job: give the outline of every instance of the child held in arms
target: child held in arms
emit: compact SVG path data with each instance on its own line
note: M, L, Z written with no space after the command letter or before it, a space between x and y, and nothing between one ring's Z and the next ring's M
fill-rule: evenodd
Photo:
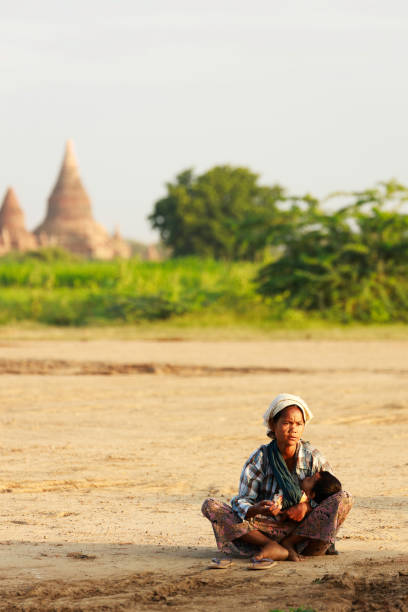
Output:
M328 471L317 472L312 476L304 478L300 483L300 487L303 492L300 502L312 501L317 505L332 495L337 493L342 490L342 486L339 480ZM303 541L303 537L292 534L281 541L281 545L287 549L289 553L288 560L295 561L300 561L302 558L295 549L295 546ZM282 508L283 498L282 491L275 495L273 502ZM276 518L282 520L287 519L286 510L282 510Z

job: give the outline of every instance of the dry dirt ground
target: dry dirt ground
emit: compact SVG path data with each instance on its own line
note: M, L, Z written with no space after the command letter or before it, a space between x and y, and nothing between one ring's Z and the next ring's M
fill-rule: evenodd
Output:
M408 342L388 341L155 342L151 341L14 341L9 338L0 342L1 497L0 570L0 610L164 610L169 606L182 611L234 610L263 611L304 607L320 611L375 610L388 611L408 609ZM202 501L207 495L227 500L235 493L242 464L251 451L266 440L261 417L270 400L281 391L297 393L306 399L316 415L304 435L326 454L346 488L354 494L355 506L339 535L339 557L322 557L298 564L281 563L268 572L247 572L247 561L238 559L230 571L208 571L207 563L216 553L211 526L199 513Z

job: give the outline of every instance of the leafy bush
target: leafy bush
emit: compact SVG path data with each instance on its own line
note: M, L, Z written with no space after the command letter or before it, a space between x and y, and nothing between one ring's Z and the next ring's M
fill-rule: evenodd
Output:
M258 292L265 297L280 297L286 308L315 312L325 317L346 322L355 320L370 322L408 321L408 216L402 209L408 197L408 190L394 182L381 184L375 189L353 194L351 203L332 214L313 205L306 210L301 221L288 228L285 245L281 257L260 269L256 279Z

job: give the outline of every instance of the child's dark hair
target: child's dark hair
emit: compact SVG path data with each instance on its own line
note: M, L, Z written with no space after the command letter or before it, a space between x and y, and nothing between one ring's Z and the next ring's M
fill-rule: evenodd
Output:
M320 471L320 477L317 481L313 489L314 495L314 502L320 503L324 500L330 496L339 492L342 488L340 481L328 471Z

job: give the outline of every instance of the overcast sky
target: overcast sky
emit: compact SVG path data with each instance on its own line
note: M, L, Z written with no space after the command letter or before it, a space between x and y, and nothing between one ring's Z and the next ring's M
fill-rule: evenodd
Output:
M407 84L408 4L401 0L194 0L0 0L0 94L1 114L0 147L0 193L13 184L25 212L28 229L32 229L45 217L46 201L56 179L67 138L73 138L83 180L92 200L95 218L111 231L117 222L125 236L146 242L158 239L146 219L156 199L165 195L164 183L181 170L193 166L199 173L216 164L244 165L259 173L264 184L279 183L296 193L311 192L321 197L333 190L364 188L393 176L408 185L408 89Z

